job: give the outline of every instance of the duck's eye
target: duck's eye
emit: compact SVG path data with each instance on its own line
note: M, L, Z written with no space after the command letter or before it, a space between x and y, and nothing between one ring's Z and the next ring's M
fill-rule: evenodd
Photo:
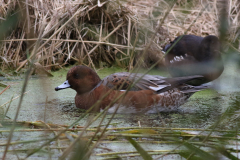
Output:
M74 78L78 79L79 78L79 74L75 73L77 74L74 74Z

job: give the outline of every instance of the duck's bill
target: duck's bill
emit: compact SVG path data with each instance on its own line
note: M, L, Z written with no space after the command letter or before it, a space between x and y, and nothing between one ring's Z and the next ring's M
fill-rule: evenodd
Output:
M55 88L55 92L56 91L64 89L69 88L71 87L69 83L68 84L68 80L67 79L64 83Z

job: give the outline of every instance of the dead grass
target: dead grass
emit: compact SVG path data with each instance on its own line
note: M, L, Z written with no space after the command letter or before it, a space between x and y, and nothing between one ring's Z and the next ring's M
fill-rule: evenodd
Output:
M56 70L68 64L78 63L90 66L94 68L115 65L131 68L139 61L143 62L142 66L149 66L158 60L164 58L161 50L164 45L177 36L184 34L192 34L200 36L213 35L219 36L220 14L224 4L220 1L209 0L179 1L150 0L146 1L109 1L105 0L81 1L82 0L68 1L57 0L49 1L36 1L32 0L22 1L17 0L13 1L7 0L0 5L0 23L6 21L8 15L19 14L20 17L16 28L9 33L4 35L4 39L0 45L0 66L2 71L6 71L12 69L19 71L23 68L28 66L29 59L35 58L34 64L36 61L46 69ZM240 3L236 0L229 0L226 9L229 26L225 40L231 43L234 43L233 48L239 51L239 23ZM40 33L41 28L43 28L42 38L35 57L31 54ZM142 55L146 47L147 49L146 55ZM168 12L173 2L174 4L173 8ZM164 61L160 61L157 65L162 65Z
M226 15L229 25L225 38L234 49L239 50L239 18L240 4L238 0L229 0L227 6L222 1L206 0L195 0L191 1L183 0L172 1L156 0L111 1L103 0L82 1L78 0L73 1L57 0L48 1L24 0L6 0L0 2L0 27L9 24L9 15L18 15L18 20L15 29L0 30L0 74L5 75L9 69L19 71L29 67L20 96L13 98L1 106L10 105L12 101L20 97L18 108L14 120L11 120L9 130L4 130L0 132L9 132L8 139L1 145L5 147L3 159L11 152L24 152L24 160L45 148L58 150L57 155L61 159L72 157L71 159L86 159L93 154L94 149L100 147L100 143L113 143L114 139L124 142L130 142L138 152L114 152L97 154L96 156L111 158L105 156L117 156L124 153L123 157L140 156L148 158L151 153L162 157L169 154L178 154L187 159L205 157L201 159L215 159L219 157L212 156L209 152L217 153L230 159L237 159L232 153L239 152L238 148L224 148L226 144L234 143L238 146L238 131L222 131L216 129L217 125L226 118L231 118L229 113L234 113L239 107L239 102L235 101L235 109L229 110L222 114L218 121L205 130L191 129L198 132L188 133L190 129L174 128L152 128L148 129L138 128L109 128L114 114L107 120L107 124L102 126L103 122L106 118L106 111L89 118L84 127L76 127L80 120L87 116L93 107L84 113L73 123L67 126L50 124L39 121L33 122L21 122L17 120L23 97L31 70L34 64L35 68L56 70L68 64L77 63L88 65L94 68L115 65L131 69L138 61L142 62L141 66L147 67L163 58L161 51L162 47L171 40L182 34L192 34L203 36L211 34L220 36L219 30L221 26L219 22L223 8L222 6L226 6ZM39 140L19 141L12 140L13 133L18 132L41 132L48 131L54 132L54 136L47 136L38 144ZM176 146L171 150L145 151L135 142L134 137L139 144L143 141L151 143L172 143ZM22 150L12 149L11 145L33 143L38 145ZM33 126L42 129L26 129L18 130L14 127L19 124L25 126ZM93 128L88 127L99 118L100 121L98 128ZM74 146L79 146L78 151L71 157ZM178 150L180 145L186 147L187 151ZM202 150L202 146L210 147L210 151ZM215 137L214 132L218 132L220 136ZM60 139L67 140L67 144ZM73 131L76 133L70 133L66 131ZM3 118L7 115L7 110ZM51 154L50 149L47 154ZM158 64L162 65L163 61Z

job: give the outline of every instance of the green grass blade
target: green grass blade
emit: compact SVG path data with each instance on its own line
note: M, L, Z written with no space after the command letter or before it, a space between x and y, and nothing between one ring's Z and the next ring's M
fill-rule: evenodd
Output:
M209 159L213 160L216 159L216 160L219 158L215 156L214 156L207 152L197 147L196 147L193 145L187 142L184 142L183 144L186 148L190 149L188 150L199 156L203 159L207 159L211 160Z
M152 157L139 145L136 141L129 137L126 137L126 138L135 148L140 154L143 158L145 160L152 160Z

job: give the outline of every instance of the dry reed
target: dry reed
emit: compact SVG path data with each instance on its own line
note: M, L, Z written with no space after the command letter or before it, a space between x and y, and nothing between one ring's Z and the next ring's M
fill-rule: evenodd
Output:
M33 49L42 26L44 29L41 44L36 53L36 62L41 65L47 70L54 70L66 65L76 63L88 65L94 67L101 67L115 65L131 68L137 61L141 60L141 55L146 45L151 44L143 58L144 66L149 66L158 60L163 57L161 50L164 45L177 36L184 34L188 27L187 34L192 34L201 36L210 35L219 35L218 27L221 8L221 1L206 0L202 1L195 0L187 3L187 1L177 1L170 12L166 14L171 2L162 0L136 1L100 1L96 0L92 1L63 1L59 0L49 1L35 1L31 0L25 1L8 1L3 1L0 7L0 22L4 22L8 16L18 13L20 17L16 28L9 33L5 35L0 46L0 63L1 71L5 71L12 69L19 71L23 68L29 65L27 58ZM227 14L229 26L227 34L226 40L230 42L232 48L239 50L239 40L238 40L240 12L239 2L236 0L230 0L228 3ZM205 8L201 16L197 17L202 8ZM164 23L158 26L165 15ZM156 34L155 38L151 39L151 34ZM164 61L160 61L158 65L162 65ZM43 25L46 20L47 25ZM192 25L193 19L195 21Z
M220 12L222 8L221 1L208 0L178 1L174 4L169 1L160 0L136 1L113 1L101 0L83 1L79 0L71 1L54 0L50 1L44 0L40 1L28 0L24 1L12 0L0 1L0 20L1 24L8 20L9 15L18 14L20 18L15 29L13 29L7 34L0 33L0 38L1 42L0 47L0 74L4 76L6 71L13 69L19 71L30 66L37 68L42 68L45 73L50 74L46 70L55 70L68 64L77 63L88 65L94 68L115 65L123 67L133 68L137 61L143 61L143 66L148 66L156 62L163 57L161 50L164 45L177 36L185 33L203 36L211 34L215 35L219 35L219 22ZM220 140L226 144L231 144L230 140L239 141L238 132L232 131L224 131L216 130L216 126L228 115L224 114L212 128L200 130L199 129L177 128L107 128L112 120L114 114L105 126L101 128L101 124L106 115L107 108L96 116L88 121L84 127L80 127L76 129L71 129L94 108L96 104L78 118L79 119L70 125L66 126L48 124L44 122L21 122L17 121L18 111L13 122L9 122L12 126L11 130L1 132L9 132L8 142L0 145L6 147L3 158L5 158L8 152L24 151L28 151L25 155L25 160L45 148L55 148L59 150L62 159L69 158L77 145L87 148L81 156L87 158L93 154L95 148L98 148L100 143L112 142L112 137L119 139L123 142L129 141L133 144L140 154L131 154L137 152L124 152L124 156L135 156L150 157L151 151L163 156L169 154L178 154L185 158L191 157L200 159L194 155L196 154L206 159L215 158L208 152L215 151L230 159L236 159L231 152L238 152L238 149L226 148L218 141ZM227 5L228 29L225 41L229 41L229 46L239 51L239 23L240 3L236 0L230 0ZM145 152L135 140L138 138L145 138L146 141L151 142L156 139L168 143L173 143L176 147L172 150L149 151ZM27 141L16 141L12 142L12 135L16 132L39 132L44 131L53 133L55 134L44 139ZM14 150L8 149L11 145L18 144L35 143L41 141L38 147L19 150ZM19 124L25 126L32 126L47 129L31 129L16 130L15 128ZM88 128L96 119L101 118L98 128ZM23 88L18 109L20 109L22 98L24 94L26 85ZM183 154L179 147L185 146L188 150ZM209 151L205 151L201 146L206 146L212 149ZM31 67L24 82L27 84ZM122 153L115 152L107 155L121 155ZM63 138L68 140L67 146L64 146ZM141 55L147 47L146 55ZM70 131L79 132L78 135L74 133L69 133ZM56 147L52 142L57 141ZM158 65L162 65L163 61L160 61ZM98 156L106 156L103 154L98 154ZM17 98L11 99L8 103ZM94 134L89 134L89 132L94 132ZM189 130L195 131L195 133L191 132ZM172 9L170 5L174 5ZM213 133L217 133L216 137Z

